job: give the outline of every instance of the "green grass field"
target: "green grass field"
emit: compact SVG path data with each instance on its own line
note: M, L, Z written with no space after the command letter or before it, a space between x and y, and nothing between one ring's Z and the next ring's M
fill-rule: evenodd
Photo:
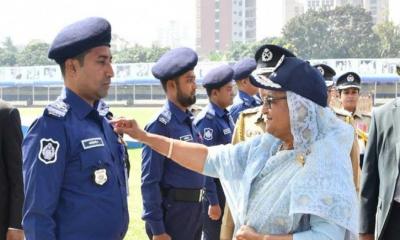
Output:
M141 219L142 207L142 201L140 187L141 163L141 149L136 149L134 150L129 150L129 154L131 163L131 169L129 183L130 190L130 194L128 198L129 205L130 221L129 227L125 240L143 240L148 239L144 229L144 223ZM110 110L113 112L114 116L123 116L129 118L135 118L139 122L140 126L144 127L146 123L150 121L158 110L158 108L111 108ZM22 119L33 119L42 114L44 108L19 108L20 113Z

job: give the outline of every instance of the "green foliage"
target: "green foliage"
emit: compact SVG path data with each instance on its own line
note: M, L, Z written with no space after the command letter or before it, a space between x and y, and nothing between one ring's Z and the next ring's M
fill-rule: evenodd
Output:
M14 45L11 38L9 37L7 37L0 48L0 66L12 66L16 65L17 59L17 49Z
M375 26L374 29L375 33L378 35L380 40L379 45L379 56L383 58L393 58L400 57L400 25L396 25L392 22L388 21Z
M285 25L283 32L283 38L296 49L296 54L301 57L308 59L315 58L371 58L379 56L378 45L379 47L379 38L373 31L373 24L371 15L365 11L365 9L348 5L349 6L339 7L333 10L323 11L309 11L304 14L294 18Z
M38 41L34 41L32 42L31 42L18 54L17 59L17 64L20 66L25 66L46 65L53 65L56 63L55 62L49 59L47 55L48 55L49 44L44 42Z
M169 50L169 48L163 47L157 46L159 45L154 45L150 47L144 47L136 44L132 47L128 47L119 51L117 51L113 54L114 62L117 63L129 63L150 62L154 62L158 60L161 56L163 54L167 51Z

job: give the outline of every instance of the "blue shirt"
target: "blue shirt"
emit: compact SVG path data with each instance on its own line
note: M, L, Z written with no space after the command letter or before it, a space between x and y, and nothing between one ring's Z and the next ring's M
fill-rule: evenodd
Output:
M247 109L255 107L261 105L261 103L256 100L257 99L252 96L251 96L244 92L239 90L237 95L236 95L234 99L233 104L230 108L230 113L232 117L234 122L236 122L241 112Z
M163 200L161 191L173 188L200 189L204 187L205 183L205 179L204 175L192 171L181 166L169 159L161 155L146 145L145 145L142 152L142 183L141 187L143 202L143 214L142 218L149 224L153 235L158 235L166 232L163 219L162 200ZM154 120L147 125L145 129L149 132L184 141L202 143L200 134L192 122L193 118L192 114L188 111L185 112L181 110L171 101L167 101L161 111Z
M203 143L208 146L218 145L223 144L227 144L231 143L232 136L234 128L234 124L229 112L225 109L223 109L211 102L197 115L197 116L194 122L196 126L199 130L202 135L203 139ZM219 204L218 196L216 190L216 186L214 181L212 177L206 177L206 185L207 197L211 205Z
M120 143L119 138L104 116L109 111L103 104L97 103L94 108L69 89L65 89L62 97L47 107L43 115L33 123L23 143L23 169L25 192L26 197L23 212L23 226L26 238L31 240L66 239L122 239L127 230L128 224L127 189L126 183L124 146Z

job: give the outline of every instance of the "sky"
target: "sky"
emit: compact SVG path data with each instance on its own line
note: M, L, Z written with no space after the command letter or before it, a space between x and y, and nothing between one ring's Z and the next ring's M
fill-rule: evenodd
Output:
M75 21L91 16L99 16L108 19L111 23L113 33L117 34L130 42L148 46L155 42L160 35L162 30L173 24L178 25L181 33L180 35L182 44L194 46L195 36L195 0L81 0L2 0L2 11L0 15L0 41L9 36L18 45L24 45L33 40L42 40L50 43L61 28ZM282 23L282 0L258 0L257 12L259 25L257 35L258 39L279 34Z

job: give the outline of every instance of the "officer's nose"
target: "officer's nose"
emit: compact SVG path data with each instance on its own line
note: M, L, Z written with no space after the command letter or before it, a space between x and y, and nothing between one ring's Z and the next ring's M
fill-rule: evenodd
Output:
M110 78L114 77L114 71L111 64L112 63L108 64L108 68L106 73L108 78L109 76Z

